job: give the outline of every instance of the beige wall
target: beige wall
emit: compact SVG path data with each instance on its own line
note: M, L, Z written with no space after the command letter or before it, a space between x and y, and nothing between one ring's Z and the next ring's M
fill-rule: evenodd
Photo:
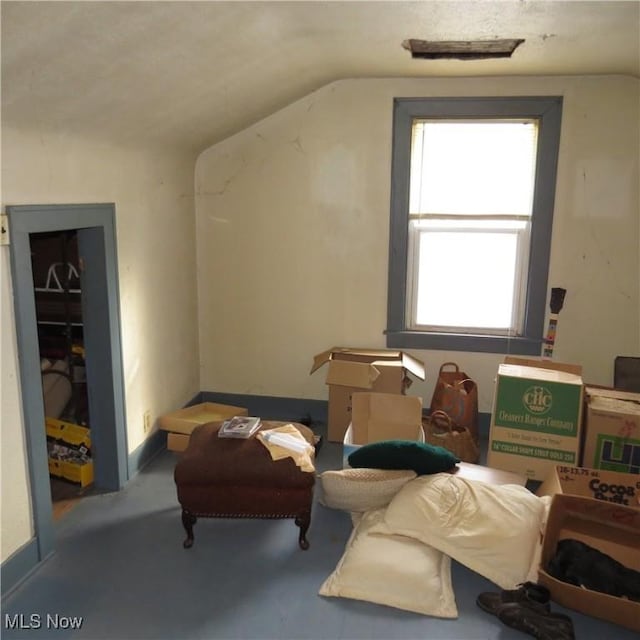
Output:
M149 409L153 418L181 406L199 391L195 245L193 211L193 156L158 150L134 150L112 144L39 131L27 132L2 125L2 206L19 204L105 202L115 202L128 449L131 453L145 440L142 414ZM8 247L2 246L1 251L2 392L1 437L2 561L28 541L33 534L17 362Z
M333 345L383 347L386 318L392 105L393 97L500 95L564 95L564 107L549 285L568 289L559 324L554 359L582 363L586 381L610 385L615 355L639 353L639 301L638 80L625 77L540 77L536 78L421 79L372 79L340 81L329 85L201 154L196 165L196 204L199 277L199 323L203 390L325 399L324 371L308 376L313 354ZM412 350L427 364L428 380L411 387L428 405L439 364L454 359L479 383L481 411L491 411L494 377L502 355Z
M193 163L189 157L155 150L140 150L40 131L21 132L2 125L2 204L114 202L116 206L124 368L129 452L143 443L142 414L148 408L155 417L187 401L197 390L326 399L323 372L308 376L313 354L333 345L383 347L385 329L392 101L395 96L560 94L565 96L550 284L568 288L554 353L555 359L583 363L588 381L605 384L611 381L614 355L640 352L638 145L638 80L619 77L563 78L352 80L333 83L203 153L195 166L197 262L193 229ZM30 539L32 532L7 247L0 247L0 320L2 324L1 400L2 562ZM490 411L494 375L501 355L415 351L427 364L428 380L411 388L428 403L439 364L454 358L479 382L481 411Z

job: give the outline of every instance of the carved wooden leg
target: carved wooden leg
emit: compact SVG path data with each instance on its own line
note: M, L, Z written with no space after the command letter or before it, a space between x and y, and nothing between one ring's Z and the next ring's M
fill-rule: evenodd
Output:
M183 545L184 548L190 548L193 544L194 539L193 530L193 526L197 520L196 516L195 516L188 511L183 509L182 514L182 522L188 537L184 540Z
M306 533L310 525L311 516L311 512L312 511L308 510L298 515L295 520L295 524L300 528L299 537L299 545L302 550L307 550L309 547L309 543L306 537Z

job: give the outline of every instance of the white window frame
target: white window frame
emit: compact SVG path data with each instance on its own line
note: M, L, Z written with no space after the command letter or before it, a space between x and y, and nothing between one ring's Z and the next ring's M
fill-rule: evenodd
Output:
M562 97L480 98L399 98L394 101L394 114L388 303L387 345L391 347L437 349L539 355L542 347L547 295L547 285L562 106ZM429 118L464 119L488 118L498 120L506 118L529 118L538 121L535 181L532 214L525 232L519 234L519 254L523 259L516 267L522 271L520 281L526 282L526 290L514 299L520 321L512 330L496 331L471 327L460 328L418 325L414 322L415 314L416 254L422 219L436 225L439 218L444 221L451 216L428 214L409 216L409 180L411 145L411 131L414 120ZM491 216L468 216L477 220ZM510 218L503 215L494 217L503 220ZM461 221L465 217L453 216Z
M531 221L527 216L480 216L476 215L462 216L455 216L456 221L469 223L464 226L451 227L443 223L454 217L423 214L409 217L409 229L406 314L408 328L413 331L446 332L462 334L479 334L513 336L522 335L524 326L525 298L517 284L524 280L528 263ZM421 234L432 232L465 233L502 233L515 236L517 246L514 279L514 298L512 302L512 316L515 325L506 329L468 326L458 327L418 323L417 314L418 297L417 293L420 264L418 259ZM496 222L495 226L483 226L487 221ZM429 228L425 228L425 223L429 224ZM512 223L520 223L520 227ZM461 260L466 260L462 255Z

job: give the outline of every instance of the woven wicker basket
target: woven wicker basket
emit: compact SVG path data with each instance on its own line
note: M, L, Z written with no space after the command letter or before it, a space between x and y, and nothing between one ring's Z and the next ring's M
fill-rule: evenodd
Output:
M452 452L462 461L477 464L480 459L480 451L474 437L468 428L455 424L446 412L438 410L423 418L423 428L426 442L435 446L440 446Z

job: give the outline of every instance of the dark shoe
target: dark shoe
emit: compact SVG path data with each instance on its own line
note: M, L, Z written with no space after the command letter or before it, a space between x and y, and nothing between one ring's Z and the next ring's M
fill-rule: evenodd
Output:
M499 593L488 592L482 593L477 597L476 603L480 608L489 613L496 615L499 608L504 604L513 602L527 605L535 609L548 612L550 611L550 594L547 588L532 582L524 582L516 590L504 590Z
M518 603L507 603L498 608L497 615L501 622L507 626L521 631L539 640L575 640L573 625L570 616L558 613L550 613L540 609Z

